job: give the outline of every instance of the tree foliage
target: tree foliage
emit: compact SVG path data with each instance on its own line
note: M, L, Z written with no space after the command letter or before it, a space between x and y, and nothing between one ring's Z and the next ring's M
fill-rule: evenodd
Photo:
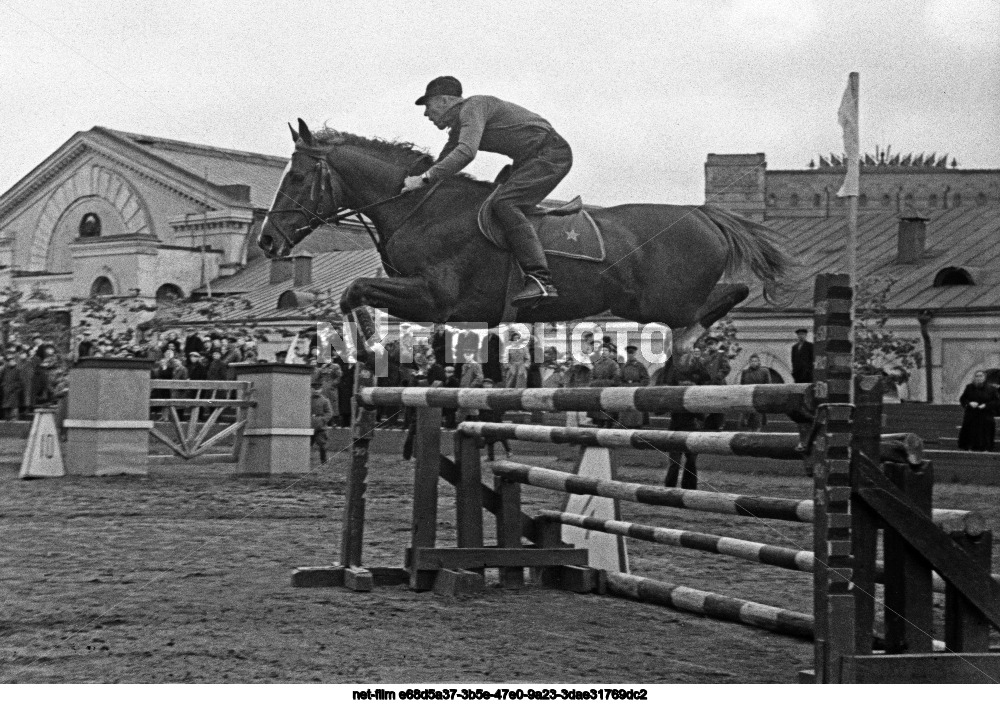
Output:
M854 365L856 374L883 374L899 382L906 381L913 370L921 367L923 360L919 338L909 338L901 336L889 327L888 297L896 280L888 277L874 277L860 280L856 295L854 333Z

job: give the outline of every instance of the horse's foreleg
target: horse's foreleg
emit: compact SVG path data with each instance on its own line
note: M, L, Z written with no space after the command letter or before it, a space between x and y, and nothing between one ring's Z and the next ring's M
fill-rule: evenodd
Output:
M399 278L358 278L345 290L340 303L341 310L346 314L357 308L364 306L387 310L392 315L405 320L420 322L443 322L444 311L439 311L439 306L425 280L417 277ZM423 320L429 316L432 320Z
M683 354L692 350L698 339L707 332L709 328L749 295L749 288L744 284L717 284L706 301L695 313L695 322L674 332L672 346L674 354Z

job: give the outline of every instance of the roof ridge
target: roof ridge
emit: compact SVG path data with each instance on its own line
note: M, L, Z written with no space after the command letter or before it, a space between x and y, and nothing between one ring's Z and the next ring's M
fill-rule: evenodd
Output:
M92 129L103 131L131 142L141 147L156 147L203 154L222 154L259 159L284 163L288 161L287 157L226 148L136 133L100 126L96 126Z

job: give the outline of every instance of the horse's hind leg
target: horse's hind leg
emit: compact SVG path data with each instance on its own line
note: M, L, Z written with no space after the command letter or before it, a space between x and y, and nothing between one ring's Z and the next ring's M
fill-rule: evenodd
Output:
M706 301L695 313L695 322L688 326L674 332L672 346L675 354L682 354L691 350L699 338L717 321L722 318L749 295L749 288L744 284L717 284Z

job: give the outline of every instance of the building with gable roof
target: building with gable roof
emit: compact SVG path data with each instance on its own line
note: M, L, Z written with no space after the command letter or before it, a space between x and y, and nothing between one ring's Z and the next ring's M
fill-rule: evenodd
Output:
M946 157L878 154L861 158L857 258L860 278L884 277L895 281L888 295L889 327L899 335L919 340L926 361L901 390L902 399L954 404L977 370L986 370L994 383L1000 382L1000 169L960 169ZM791 378L789 352L796 327L812 327L812 283L819 272L847 272L847 200L835 198L847 170L844 161L833 155L801 170L768 170L764 153L723 155L709 154L706 163L706 202L719 204L775 229L800 266L775 306L767 302L759 285L753 287L750 297L733 312L744 349L734 368L740 369L753 351L786 380Z
M196 295L243 295L253 303L253 317L295 318L286 304L278 316L278 299L282 296L300 304L321 295L337 296L354 277L379 275L382 266L363 229L349 225L320 228L296 249L296 254L311 253L317 265L315 274L303 269L303 258L296 259L294 276L289 262L268 263L255 241L289 158L231 150L96 127L77 133L0 197L0 288L44 289L60 304L92 294L158 299Z

